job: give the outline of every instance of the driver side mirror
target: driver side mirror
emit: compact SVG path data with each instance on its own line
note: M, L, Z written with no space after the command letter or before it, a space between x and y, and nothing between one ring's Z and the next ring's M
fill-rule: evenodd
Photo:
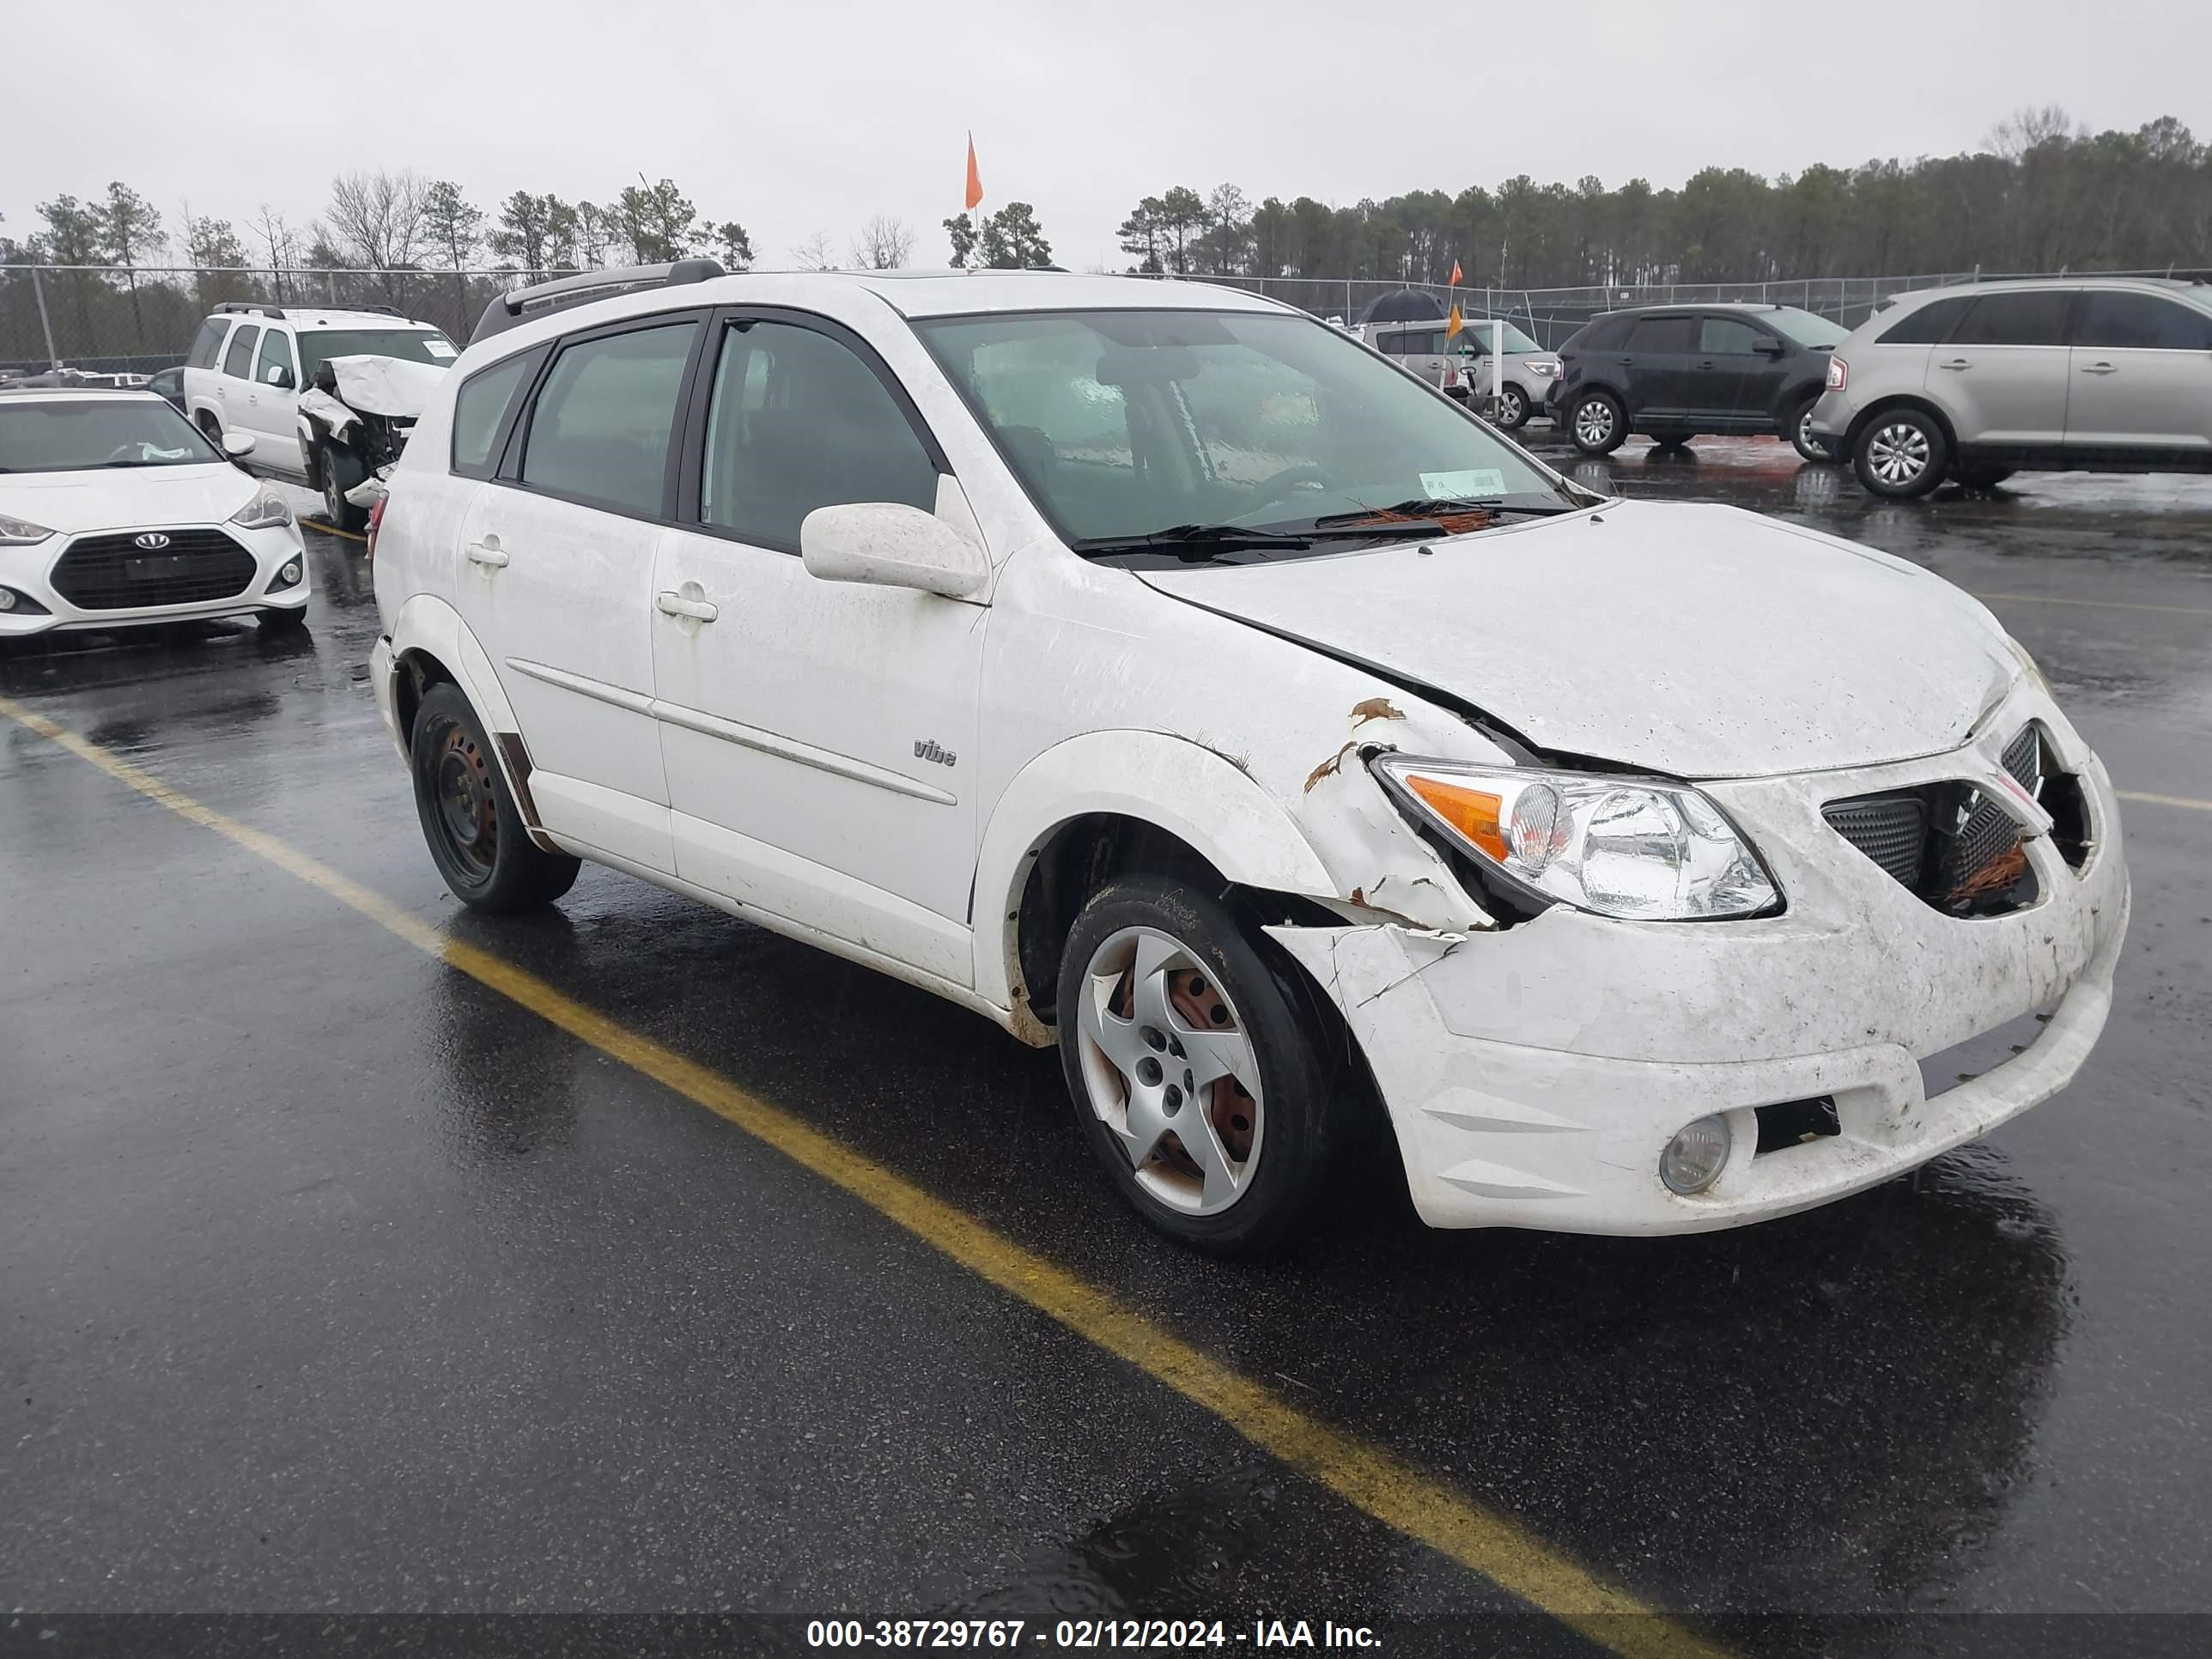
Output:
M1769 337L1762 337L1754 341L1753 350L1759 355L1771 357L1780 357L1785 354L1787 348L1780 340Z
M277 364L270 366L264 375L264 382L280 389L291 390L295 383L292 370L287 366Z
M805 568L817 579L915 589L957 599L974 599L988 588L991 566L983 550L955 529L927 511L904 503L863 502L823 507L808 513L800 527L801 554Z
M238 460L251 453L256 447L256 439L252 434L233 430L223 432L221 441L221 447L225 456L233 460Z

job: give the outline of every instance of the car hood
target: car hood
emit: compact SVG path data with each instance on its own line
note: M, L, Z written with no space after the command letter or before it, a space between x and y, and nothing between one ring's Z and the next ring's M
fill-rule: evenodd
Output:
M1139 573L1154 589L1471 704L1545 750L1611 761L1690 780L1741 777L1875 764L1946 751L1961 744L2022 672L2000 628L1977 600L1928 572L1884 554L1728 507L1616 502L1597 511L1455 538L1267 564Z
M0 511L63 532L222 522L253 498L260 485L228 462L202 465L135 467L0 476Z

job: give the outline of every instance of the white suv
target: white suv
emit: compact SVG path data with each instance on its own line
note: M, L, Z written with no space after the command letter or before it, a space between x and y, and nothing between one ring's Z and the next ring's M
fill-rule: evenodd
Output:
M489 912L555 900L591 859L931 989L1062 1055L1076 1124L1114 1182L1154 1226L1215 1250L1260 1249L1296 1231L1362 1133L1391 1133L1419 1212L1431 1224L1654 1234L1717 1228L1814 1206L1914 1166L2052 1094L2078 1069L2104 1022L2130 902L2112 788L2027 656L1972 598L1901 560L1734 509L1595 498L1338 331L1268 300L1208 287L1049 273L694 275L606 298L525 293L496 307L425 410L372 531L380 623L371 683L414 783L428 850L456 895Z
M182 373L184 412L213 440L234 430L253 435L252 470L324 493L328 518L342 528L356 527L360 511L344 495L367 477L360 460L343 444L333 444L299 409L301 392L317 383L318 372L332 357L382 356L443 368L454 363L459 350L441 330L406 319L392 311L273 306L227 301L204 320L190 349Z

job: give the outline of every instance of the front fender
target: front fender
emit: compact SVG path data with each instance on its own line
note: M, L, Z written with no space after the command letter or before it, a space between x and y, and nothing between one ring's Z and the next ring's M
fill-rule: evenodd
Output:
M1323 898L1336 894L1336 883L1284 806L1229 758L1196 742L1149 730L1105 730L1071 737L1039 753L1009 783L991 811L980 849L976 889L976 990L995 1006L1011 1008L1018 976L1016 917L1034 860L1054 831L1074 817L1113 813L1152 824L1187 842L1232 883ZM988 949L995 915L1000 949Z

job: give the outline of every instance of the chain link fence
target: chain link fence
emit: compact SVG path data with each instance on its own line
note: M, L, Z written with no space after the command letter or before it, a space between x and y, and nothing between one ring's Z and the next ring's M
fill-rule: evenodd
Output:
M246 301L292 307L387 307L465 342L486 304L513 286L564 272L483 269L458 270L140 268L0 265L0 371L35 372L59 363L93 372L148 374L180 362L201 319L219 301ZM1993 273L1972 271L1878 277L1821 277L1741 283L1656 283L1513 289L1362 279L1193 276L1188 280L1234 287L1287 301L1317 316L1353 322L1375 298L1410 287L1433 297L1442 309L1456 301L1467 316L1510 319L1552 349L1598 313L1638 305L1684 302L1758 302L1797 306L1854 328L1893 296L1916 289L1990 279ZM2164 276L2163 271L2106 274Z

